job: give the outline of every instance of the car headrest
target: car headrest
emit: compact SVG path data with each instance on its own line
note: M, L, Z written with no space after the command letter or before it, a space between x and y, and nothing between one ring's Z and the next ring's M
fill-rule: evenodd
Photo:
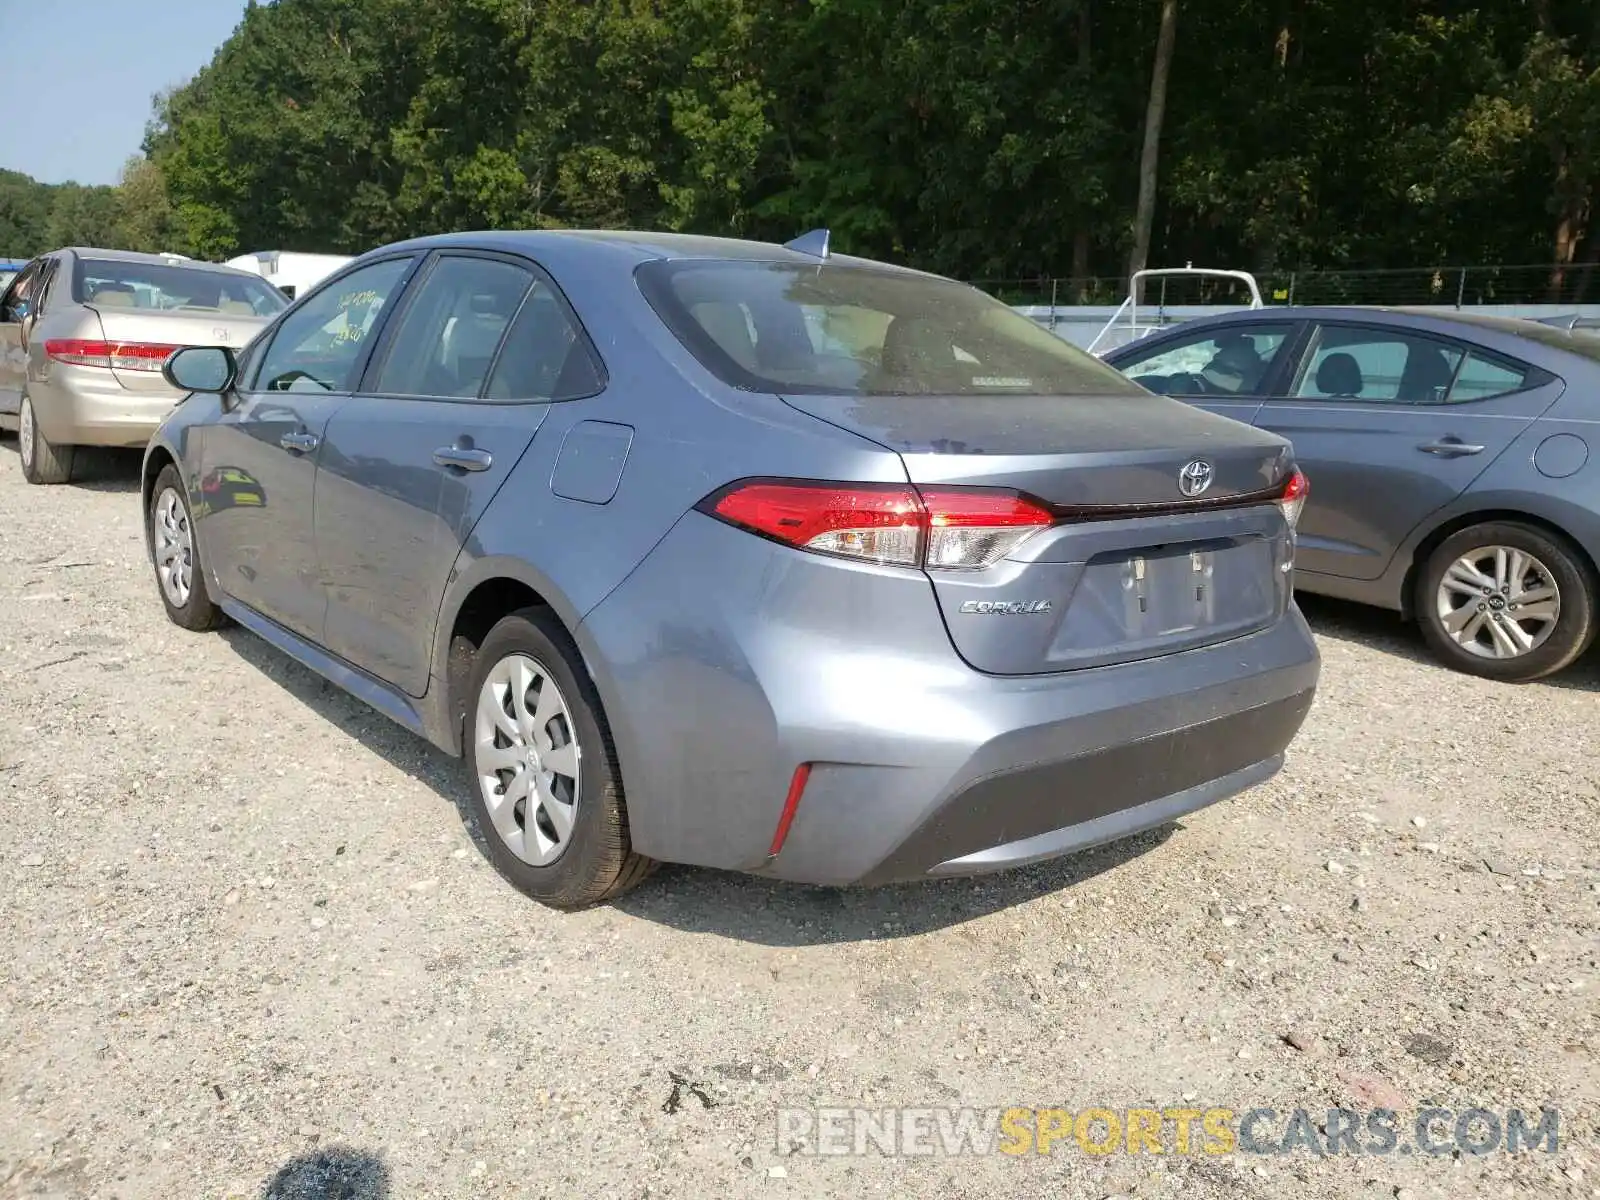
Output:
M1319 393L1330 396L1355 396L1360 394L1365 383L1357 361L1350 354L1341 352L1328 355L1318 367L1315 383Z

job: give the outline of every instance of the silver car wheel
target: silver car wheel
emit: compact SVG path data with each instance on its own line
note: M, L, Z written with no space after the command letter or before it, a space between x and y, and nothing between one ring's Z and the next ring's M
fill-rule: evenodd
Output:
M481 793L496 833L519 859L535 867L555 863L569 845L579 802L581 753L571 712L551 672L534 657L512 653L495 664L485 680L477 700L474 737L476 765Z
M25 470L32 470L34 450L34 418L31 400L25 397L21 401L19 412L18 440L19 454Z
M1561 598L1555 577L1544 563L1528 552L1505 546L1488 546L1467 551L1446 569L1436 596L1437 614L1443 628L1459 647L1477 656L1494 659L1518 658L1535 650L1549 638L1560 618Z
M166 598L176 608L183 608L189 600L192 586L192 534L187 512L182 499L174 488L166 487L157 498L152 519L152 543L158 577Z

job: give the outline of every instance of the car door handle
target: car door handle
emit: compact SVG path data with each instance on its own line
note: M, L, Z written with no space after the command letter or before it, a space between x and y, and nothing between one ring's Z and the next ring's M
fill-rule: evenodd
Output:
M438 466L476 472L484 471L492 466L493 458L487 450L452 445L438 448L433 453L433 460Z
M280 446L291 453L302 454L310 452L316 449L320 442L320 438L315 434L303 431L285 433L280 439Z
M1486 448L1482 445L1468 444L1452 437L1446 437L1435 441L1421 444L1417 448L1424 452L1447 458L1468 456L1480 453Z

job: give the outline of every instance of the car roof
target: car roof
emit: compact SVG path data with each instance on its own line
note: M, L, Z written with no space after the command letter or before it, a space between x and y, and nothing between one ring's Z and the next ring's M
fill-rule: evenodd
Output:
M820 259L775 243L704 235L621 230L513 230L467 232L428 236L386 246L382 250L462 248L497 249L537 258L543 253L558 252L568 254L586 249L635 264L663 260L737 260L786 263L816 267ZM848 265L920 275L927 273L891 264L832 253L826 260L830 265Z

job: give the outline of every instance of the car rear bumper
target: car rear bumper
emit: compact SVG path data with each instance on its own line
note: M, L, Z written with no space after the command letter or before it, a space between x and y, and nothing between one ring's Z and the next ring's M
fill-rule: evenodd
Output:
M122 387L107 369L54 364L47 383L34 383L28 388L37 425L49 442L58 445L93 445L115 447L143 446L181 398L181 394L165 388L147 390Z
M1277 770L1312 701L1320 667L1315 643L1297 608L1259 632L1211 646L1129 663L1035 676L992 676L973 671L955 653L926 578L916 573L848 564L792 551L693 514L582 625L579 639L606 705L622 765L634 848L653 857L818 884L875 883L995 870L1048 858L1155 826L1256 784ZM781 849L771 853L789 786L802 763L810 773Z
M1246 790L1275 774L1283 764L1283 753L1308 713L1314 692L1309 690L1213 720L1082 753L1073 753L1074 731L1070 721L1048 731L1066 756L1030 763L949 788L949 794L856 882L877 884L937 876L978 874L1031 864L1151 829ZM774 875L799 878L816 874L821 866L802 839L773 862ZM859 806L810 814L848 836L841 818Z

